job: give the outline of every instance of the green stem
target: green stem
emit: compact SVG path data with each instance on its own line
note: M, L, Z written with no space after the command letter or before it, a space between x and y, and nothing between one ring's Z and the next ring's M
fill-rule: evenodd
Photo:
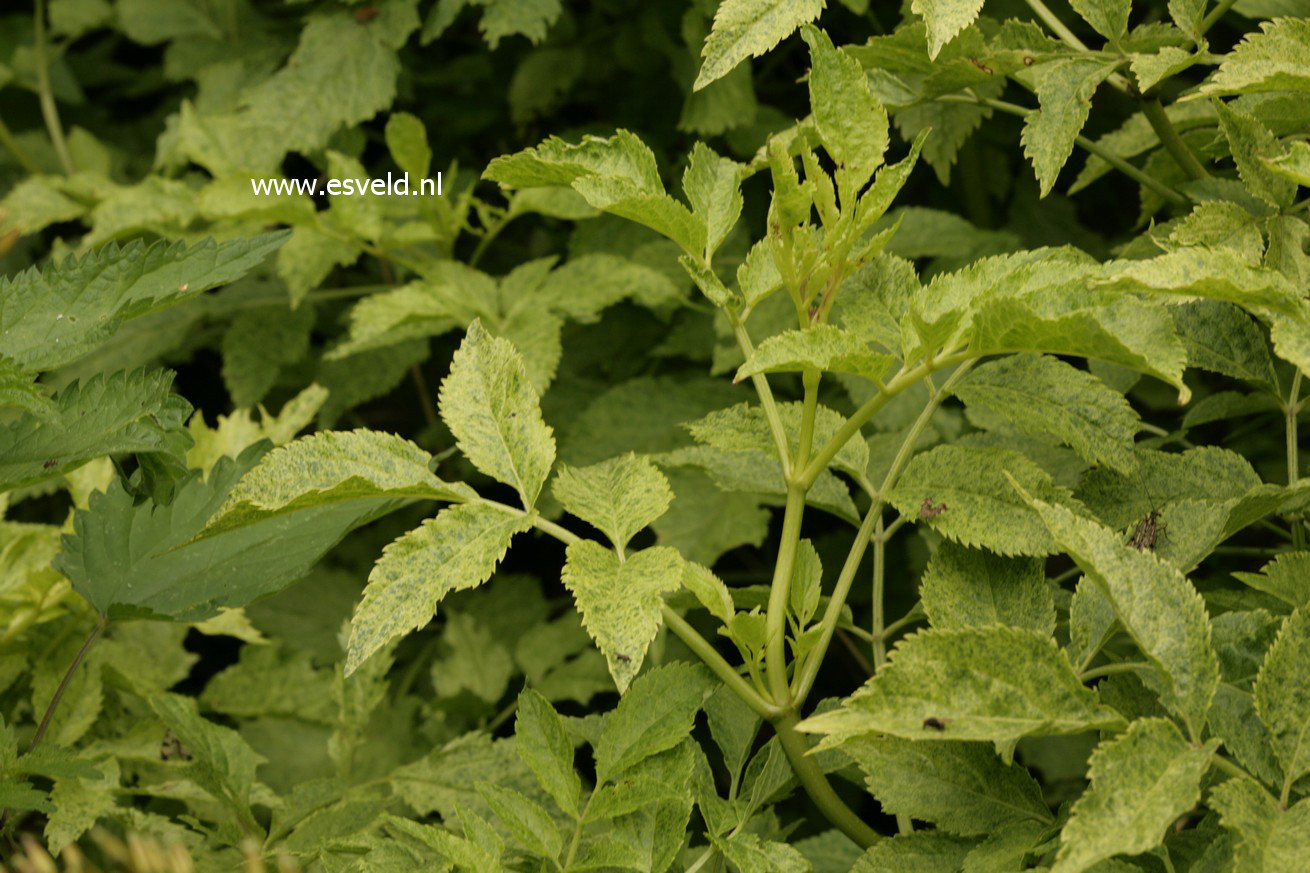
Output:
M34 36L40 107L54 149L65 174L72 175L76 169L67 147L52 90L46 52L45 9L45 0L36 0L35 7Z
M1298 423L1299 397L1301 389L1302 373L1298 369L1293 378L1288 400L1285 405L1286 464L1289 488L1299 480L1299 444ZM1293 519L1292 532L1293 547L1298 550L1304 548L1305 542L1303 525L1297 519Z
M575 828L565 860L561 869L566 870L573 864L580 846L585 824L591 803L595 796L595 791L593 791L583 809L577 817Z
M1189 202L1187 197L1175 190L1170 186L1148 175L1125 159L1080 135L1075 138L1075 143L1087 152L1096 156L1138 183L1149 188L1175 205L1184 205ZM989 98L969 97L958 95L946 95L937 99L947 102L962 102L983 105L1008 114L1025 117L1033 111L1020 105Z
M1027 4L1037 16L1062 42L1078 51L1087 52L1091 50L1040 0L1027 0Z
M1101 666L1080 672L1079 681L1086 682L1096 678L1122 673L1134 672L1150 666L1147 662L1121 662Z
M792 462L785 430L772 392L765 374L755 374L750 377L766 417L782 466L784 478L789 478L792 473ZM754 355L753 344L743 321L734 312L726 311L733 328L738 345L747 361Z
M665 624L731 689L763 719L772 719L779 715L780 710L762 697L713 647L708 641L679 614L666 605L662 613Z
M1142 111L1161 143L1181 169L1193 180L1209 179L1209 173L1182 139L1178 132L1168 117L1163 106L1158 98L1143 98L1139 101Z
M1199 35L1204 36L1235 4L1238 0L1221 0L1216 4L1215 8L1204 17L1198 28Z
M83 661L94 643L106 626L107 621L104 617L100 617L75 656L56 689L47 706L30 744L28 754L35 750L41 743L48 729L54 714L76 671Z
M919 604L915 604L917 605L899 619L886 626L880 635L881 640L885 641L889 639L902 629L912 623L923 620L926 617Z
M470 257L469 262L469 267L476 267L486 252L489 246L517 215L507 212L500 220L486 229Z
M22 169L31 174L39 174L42 170L23 150L5 123L0 118L0 143L12 156Z
M875 501L866 513L834 587L820 625L821 629L820 636L810 653L796 682L792 705L798 709L803 705L815 682L822 662L840 620L841 612L858 571L863 555L881 517L882 501Z
M804 737L794 729L799 720L794 712L788 712L773 722L781 746L804 789L830 823L863 848L868 848L883 837L872 829L854 813L836 793L813 757L808 755L809 747Z
M872 586L872 644L871 648L875 673L882 667L886 660L886 645L884 636L885 614L885 563L886 543L881 514L880 512L874 533L873 573Z
M770 692L776 705L785 709L791 705L790 689L788 684L785 641L786 611L805 504L805 489L792 483L788 487L780 545L771 585L766 617L766 640L765 663Z

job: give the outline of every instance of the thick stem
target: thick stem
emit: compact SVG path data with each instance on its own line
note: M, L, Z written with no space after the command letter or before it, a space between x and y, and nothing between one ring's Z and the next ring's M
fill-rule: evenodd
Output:
M794 712L788 712L773 722L781 746L802 786L830 823L863 848L867 848L882 838L853 812L836 793L815 760L808 755L809 747L804 737L794 729L799 720Z
M1140 103L1143 114L1155 132L1161 143L1181 169L1193 180L1209 179L1209 173L1182 139L1178 132L1168 117L1163 106L1158 98L1143 98Z
M83 661L94 643L106 626L107 621L104 617L100 617L75 656L50 700L33 737L28 750L29 754L39 746L47 731L57 707L65 693L76 671Z
M45 0L36 0L34 28L36 70L38 79L39 100L42 113L54 150L66 175L72 175L76 170L65 140L52 90L46 53Z
M766 618L766 640L765 663L770 692L779 708L790 707L790 689L788 684L785 639L786 611L805 504L805 489L793 484L788 487L780 545L771 586Z

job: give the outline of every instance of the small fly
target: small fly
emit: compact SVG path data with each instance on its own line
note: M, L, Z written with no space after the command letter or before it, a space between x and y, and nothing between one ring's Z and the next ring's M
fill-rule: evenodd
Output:
M43 469L47 470L51 469L59 464L59 461L56 459L47 459L43 464Z
M946 727L947 722L946 720L934 717L930 717L923 721L923 727L926 729L930 729L938 731L944 731Z

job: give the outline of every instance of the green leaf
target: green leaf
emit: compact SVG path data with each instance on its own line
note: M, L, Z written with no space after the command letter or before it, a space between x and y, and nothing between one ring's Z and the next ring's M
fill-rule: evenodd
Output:
M345 668L347 677L382 646L429 623L436 605L450 592L475 587L488 580L515 535L531 528L532 517L482 503L468 503L450 507L388 545L370 573L364 595L353 615Z
M517 490L525 508L533 507L556 456L552 429L542 420L538 396L529 381L521 358L510 341L490 336L478 321L473 322L453 360L449 374L440 387L439 406L442 418L456 438L460 450L479 470Z
M1059 550L1039 518L1018 495L1004 492L1008 475L1060 505L1075 507L1079 505L1066 489L1056 484L1041 468L1019 453L1008 449L959 445L941 445L913 457L888 498L889 502L910 519L922 519L945 537L963 545L985 548L1002 555L1049 555Z
M164 693L147 695L146 700L157 717L191 753L192 761L185 770L204 790L231 806L247 821L252 821L250 810L256 769L265 759L254 751L236 731L202 718L193 699L175 694Z
M881 840L872 847L858 860L850 873L902 873L911 869L918 873L958 873L967 856L976 844L976 840L952 835L942 831L919 831Z
M972 372L953 390L969 407L977 406L1003 418L1019 430L1038 438L1048 438L1069 446L1090 463L1108 465L1126 473L1135 468L1132 445L1141 421L1126 399L1094 376L1053 357L1020 355L985 363Z
M1211 300L1199 300L1170 308L1177 331L1187 349L1188 365L1205 369L1254 383L1273 393L1278 393L1278 382L1266 337L1258 324L1237 305Z
M479 794L515 838L532 853L553 860L557 860L563 847L563 839L555 823L545 809L524 795L511 789L485 783L478 783L475 787Z
M1144 682L1159 694L1164 705L1182 719L1194 737L1199 735L1220 679L1217 656L1211 643L1211 625L1202 599L1190 582L1172 565L1159 559L1151 551L1142 551L1125 544L1119 536L1101 524L1035 498L1027 498L1062 549L1085 571L1112 604L1120 622L1156 669L1140 675Z
M1028 114L1021 137L1025 154L1033 165L1043 198L1050 193L1061 170L1072 153L1075 141L1090 113L1092 96L1101 82L1113 73L1120 62L1092 57L1055 58L1028 69L1028 79L1038 98L1040 108Z
M404 112L394 112L389 116L384 133L388 149L397 165L412 178L411 184L416 185L428 176L432 155L428 142L426 129L422 122L412 114Z
M97 611L112 618L137 616L192 621L212 617L224 608L239 607L281 589L305 575L317 560L354 527L400 507L404 502L382 495L346 503L307 507L297 513L248 519L248 523L210 532L205 523L225 504L242 474L252 469L268 445L259 442L236 459L222 458L203 480L198 470L177 484L173 500L164 506L151 501L140 503L117 480L105 492L92 495L88 508L75 512L72 535L65 535L56 564Z
M1027 736L1050 736L1114 727L1121 723L1117 714L1097 703L1094 693L1083 686L1049 635L1025 629L993 627L922 631L902 639L887 664L838 709L805 719L798 728L808 732L829 734L824 746L839 745L852 736L874 732L915 740L990 740L1002 745ZM936 719L937 727L924 722Z
M69 845L78 839L102 818L113 815L117 807L115 795L119 789L120 767L117 760L110 758L95 764L95 778L78 777L57 779L49 798L55 809L49 813L44 832L47 850L56 857Z
M517 154L494 159L483 174L484 178L515 188L570 186L592 206L651 228L673 240L699 263L706 250L706 227L686 206L666 194L653 153L635 134L622 129L609 139L587 135L575 146L555 137Z
M1276 136L1256 117L1232 107L1216 98L1212 99L1223 131L1228 141L1231 154L1248 191L1276 208L1285 209L1291 205L1297 192L1298 184L1266 167L1265 160L1277 157L1286 149Z
M673 548L655 547L640 551L622 560L613 552L590 540L580 540L568 546L562 581L572 594L586 629L607 659L610 671L620 692L625 692L641 667L648 647L661 626L662 594L680 588L682 577L682 558Z
M1211 790L1208 802L1218 813L1225 829L1235 836L1234 856L1235 868L1253 873L1295 873L1304 863L1304 859L1310 851L1310 800L1303 800L1283 811L1274 799L1256 783L1248 779L1231 779Z
M839 190L844 206L868 181L881 164L889 141L887 112L873 94L863 67L853 56L835 48L826 33L811 25L804 25L801 32L810 49L812 67L809 79L809 90L814 122L825 149L836 164Z
M261 309L240 313L224 334L222 343L223 377L235 407L251 407L263 400L277 381L281 367L295 363L304 357L309 348L311 331L316 320L312 306L303 305L295 309Z
M1116 43L1126 35L1131 7L1131 0L1071 0L1071 5L1077 13L1101 35L1112 43Z
M683 176L683 186L696 218L706 227L707 245L705 256L707 260L724 240L736 224L742 210L743 202L739 186L742 168L737 162L720 156L703 143L697 142L692 150L687 168Z
M597 784L613 783L641 761L672 748L687 738L691 731L696 713L717 685L705 667L679 662L652 669L633 682L605 723L604 729L594 747Z
M799 26L816 18L824 9L826 0L723 0L717 8L712 29L702 48L703 63L693 86L696 91L726 75L746 58L763 55L796 30Z
M947 831L965 836L986 835L1013 822L1030 821L1048 825L1052 818L1036 781L1022 766L1003 764L997 755L983 744L960 742L925 742L868 735L854 737L842 744L842 750L860 766L869 789L887 813L929 822Z
M1271 735L1273 749L1285 773L1286 784L1290 785L1310 770L1310 686L1306 680L1305 666L1310 655L1310 611L1303 607L1296 610L1286 621L1277 639L1268 651L1253 690L1256 709Z
M1306 49L1310 44L1310 22L1301 17L1284 17L1260 23L1260 32L1248 32L1237 46L1225 56L1217 72L1201 89L1202 94L1231 94L1279 91L1310 91L1310 65L1306 57Z
M758 835L745 831L734 831L724 838L713 840L714 844L733 868L741 873L809 873L813 869L807 859L794 847L785 843L761 839Z
M1050 634L1055 628L1055 608L1050 586L1046 582L1042 561L1035 558L1006 558L980 550L964 548L948 541L939 546L923 575L920 591L924 610L934 628L963 628L998 624L1030 629Z
M452 501L475 499L476 493L464 483L445 483L429 471L430 455L408 440L383 432L362 429L351 431L324 431L310 435L271 451L233 487L223 504L205 526L204 537L273 519L325 507L358 503L365 505L382 500L426 499Z
M1091 785L1073 806L1070 817L1061 834L1061 844L1052 873L1080 873L1117 854L1139 855L1162 843L1171 825L1200 799L1200 782L1220 741L1216 738L1203 745L1189 745L1172 722L1162 719L1143 719L1133 722L1122 736L1102 743L1093 754L1087 767Z
M576 818L581 790L581 782L573 767L574 751L560 717L545 698L535 690L526 689L519 695L515 724L516 750L523 761L536 776L540 784L566 814Z
M1310 552L1293 552L1281 554L1261 568L1260 573L1234 572L1234 576L1248 585L1273 596L1287 603L1295 610L1310 604Z
M912 0L911 11L922 16L926 27L928 43L928 55L930 59L936 59L942 48L976 20L984 4L984 0Z
M31 485L68 473L101 456L126 454L153 455L180 463L194 441L183 425L191 410L190 404L171 390L173 373L161 370L138 370L98 376L66 386L52 399L56 418L44 421L32 415L21 416L0 427L0 491Z
M181 243L157 242L148 246L138 240L120 248L115 242L78 259L71 256L43 270L34 267L12 277L0 277L0 353L25 370L50 370L79 359L111 337L125 321L158 311L216 286L232 282L249 272L289 238L285 230L221 243L208 238L189 248Z
M664 514L674 497L668 481L649 459L630 453L587 467L562 466L552 485L552 493L566 510L601 530L619 551L623 551L633 536Z
M730 623L735 611L733 597L724 582L702 565L689 560L684 562L684 569L682 583L709 612L725 624Z
M20 409L35 416L45 422L52 423L57 422L59 418L58 408L36 381L34 373L26 372L8 359L0 356L0 406Z
M894 361L892 356L875 352L855 334L842 328L825 324L817 324L803 330L790 330L767 338L759 344L749 359L738 370L733 382L738 382L760 373L813 370L850 373L877 382L884 376Z
M1272 157L1262 157L1262 161L1269 169L1302 186L1310 187L1310 144L1302 142L1292 142L1285 153Z

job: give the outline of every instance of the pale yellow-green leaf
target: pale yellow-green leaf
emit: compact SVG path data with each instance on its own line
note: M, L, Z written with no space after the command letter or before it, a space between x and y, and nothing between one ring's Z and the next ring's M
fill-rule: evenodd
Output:
M682 583L682 558L673 548L654 547L635 553L622 562L614 552L592 541L581 540L568 545L562 581L573 595L585 627L608 661L611 674L621 693L626 691L641 667L648 647L662 624L661 613L664 593L677 589Z
M1061 844L1052 873L1080 873L1117 854L1135 855L1150 850L1162 842L1171 825L1199 800L1202 778L1220 741L1216 738L1201 746L1188 743L1171 721L1153 718L1134 721L1123 735L1102 743L1090 758L1088 774L1092 784L1073 806L1070 817L1061 834Z
M1270 732L1274 751L1290 785L1310 770L1310 677L1307 673L1307 666L1310 662L1310 610L1302 606L1287 619L1278 637L1267 653L1254 688L1255 705L1261 719Z
M473 322L452 362L450 372L442 384L439 399L440 416L455 436L460 450L480 471L516 489L526 509L533 506L555 459L555 443L552 430L542 419L538 395L530 382L521 358L510 341L489 335L478 320Z
M809 45L812 65L809 80L810 101L815 126L825 149L837 165L836 177L840 196L850 199L864 186L883 162L883 156L889 143L887 113L873 93L863 67L852 55L835 48L826 33L811 25L802 26L802 36Z
M1285 810L1281 809L1276 800L1252 780L1235 777L1211 790L1208 803L1219 815L1224 828L1234 836L1233 857L1241 873L1301 873L1310 854L1310 800L1301 800Z
M1234 49L1225 56L1217 72L1200 91L1205 94L1231 94L1276 91L1310 91L1310 60L1307 56L1307 48L1310 44L1310 21L1302 17L1289 16L1261 22L1259 32L1249 31Z
M928 43L928 55L930 59L935 59L945 45L976 20L984 4L984 0L913 0L910 10L923 17L926 28Z
M753 375L764 373L815 369L826 372L839 372L855 374L876 382L887 372L894 360L892 356L876 352L854 334L842 328L825 324L818 324L804 330L792 330L767 338L757 346L752 356L739 368L734 381L739 382Z
M1052 189L1060 172L1073 150L1074 143L1090 113L1092 96L1098 87L1118 66L1118 61L1109 61L1090 56L1059 58L1035 65L1029 69L1029 79L1039 101L1039 109L1028 114L1021 138L1025 154L1032 163L1044 198Z
M475 587L488 579L508 548L513 536L531 527L531 517L482 503L468 503L450 507L388 545L370 573L364 595L353 616L345 666L347 676L359 667L368 657L393 640L427 624L440 600L451 591Z
M712 29L702 48L703 63L693 87L698 90L727 74L742 61L749 57L758 57L771 49L797 29L800 25L817 17L824 8L826 0L723 0L716 11Z
M562 466L552 485L552 493L568 511L602 531L619 550L624 549L632 536L649 525L667 510L673 498L667 479L649 459L631 453L585 467Z

